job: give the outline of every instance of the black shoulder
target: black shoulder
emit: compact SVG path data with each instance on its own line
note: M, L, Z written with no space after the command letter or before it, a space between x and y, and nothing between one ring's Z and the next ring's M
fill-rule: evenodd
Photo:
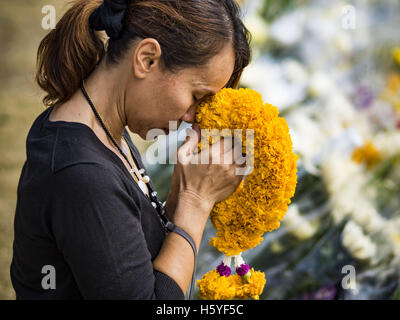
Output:
M82 127L72 128L67 128L59 127L57 129L52 152L52 174L56 173L61 170L68 167L79 164L91 164L104 165L105 161L104 154L106 150L102 150L99 145L100 141L95 141L94 133L89 132L90 128L86 128Z

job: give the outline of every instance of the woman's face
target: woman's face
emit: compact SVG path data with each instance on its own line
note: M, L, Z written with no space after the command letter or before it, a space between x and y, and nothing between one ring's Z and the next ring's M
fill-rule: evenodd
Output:
M225 86L228 82L233 72L235 62L235 58L233 48L231 44L227 44L222 51L213 57L205 66L201 67L186 68L176 73L167 72L160 69L159 65L145 74L147 76L137 80L135 87L128 90L126 100L127 105L126 110L128 127L132 132L136 133L145 139L148 132L152 129L162 129L168 135L169 121L176 121L176 128L179 128L182 121L194 123L196 110L199 101L206 96L214 94ZM150 139L154 139L154 135Z

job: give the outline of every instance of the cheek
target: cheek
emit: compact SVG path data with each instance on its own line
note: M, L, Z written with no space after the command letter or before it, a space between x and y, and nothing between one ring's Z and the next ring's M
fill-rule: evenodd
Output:
M167 120L177 120L183 116L188 110L193 102L190 94L183 93L178 90L171 88L171 90L166 93L164 97L160 103L160 108L162 111L163 118Z
M173 113L174 113L176 117L180 118L181 117L187 112L191 105L192 101L186 97L182 95L181 97L176 97L176 98L173 109Z
M165 103L164 108L167 108L166 113L174 115L176 119L180 118L190 107L193 102L192 93L190 86L188 86L187 80L179 78L169 78L168 84L163 88L164 98Z

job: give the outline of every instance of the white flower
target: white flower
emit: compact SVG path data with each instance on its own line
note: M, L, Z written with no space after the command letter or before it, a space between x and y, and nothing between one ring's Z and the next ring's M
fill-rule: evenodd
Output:
M360 226L353 222L354 221L349 221L345 226L343 230L342 237L342 243L345 248L357 259L362 260L369 260L375 256L377 250L376 245L372 242L370 238L364 234Z
M292 46L298 43L303 37L303 28L305 20L305 14L301 10L297 10L279 18L271 24L270 29L270 36L276 41L283 45L288 46Z
M239 267L243 264L245 263L245 262L242 257L241 254L241 253L238 255L233 256L235 268L238 267Z
M398 131L381 132L377 133L371 140L374 145L378 150L383 158L389 158L395 155L400 153L400 131L396 130Z
M253 12L253 13L246 15L243 22L252 35L252 43L256 45L261 45L267 41L268 37L268 26L264 19L261 18L257 12Z
M283 110L285 108L296 104L302 101L306 95L306 85L303 83L297 83L289 81L285 73L285 69L282 64L278 64L270 58L265 57L255 60L243 71L242 82L245 86L257 91L262 95L264 100L271 104L275 105L279 110Z
M384 234L388 236L387 237L392 247L392 251L395 257L396 256L400 256L400 217L398 217L388 221L386 227Z
M293 59L285 59L283 62L283 68L285 72L287 79L292 82L305 86L308 84L309 75L306 69L302 64L297 61Z
M367 190L362 190L368 180L368 175L364 172L363 167L354 162L348 157L342 155L335 151L331 156L326 158L321 165L321 173L331 197L332 209L332 215L338 224L344 217L348 216L358 224L362 226L369 233L380 231L384 227L386 220L379 215L372 201L375 195L373 189Z
M309 90L311 95L314 96L320 96L327 95L332 93L332 91L337 91L334 82L333 82L331 77L327 74L322 72L320 72L312 74L309 85Z
M231 256L224 256L223 260L223 264L229 267L231 266L231 262L232 258Z
M302 240L308 239L313 236L316 230L316 226L314 225L300 214L298 207L294 202L288 208L288 210L283 221L283 224L288 227L289 231L296 237Z

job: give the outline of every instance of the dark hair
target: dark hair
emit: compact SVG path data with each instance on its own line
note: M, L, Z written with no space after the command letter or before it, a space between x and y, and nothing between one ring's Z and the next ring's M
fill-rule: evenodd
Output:
M240 9L234 0L131 0L124 11L122 23L123 27L116 37L112 36L105 45L101 36L89 25L89 20L95 10L106 4L98 0L75 0L69 10L65 13L56 26L41 42L38 49L36 80L40 87L48 93L43 100L45 105L59 104L68 100L79 87L82 81L89 76L104 55L108 64L118 63L136 39L153 38L159 42L162 50L161 63L165 69L173 72L189 66L202 66L221 50L227 42L231 41L235 52L235 69L226 87L237 87L243 70L249 63L251 58L250 41L250 35L240 18Z

